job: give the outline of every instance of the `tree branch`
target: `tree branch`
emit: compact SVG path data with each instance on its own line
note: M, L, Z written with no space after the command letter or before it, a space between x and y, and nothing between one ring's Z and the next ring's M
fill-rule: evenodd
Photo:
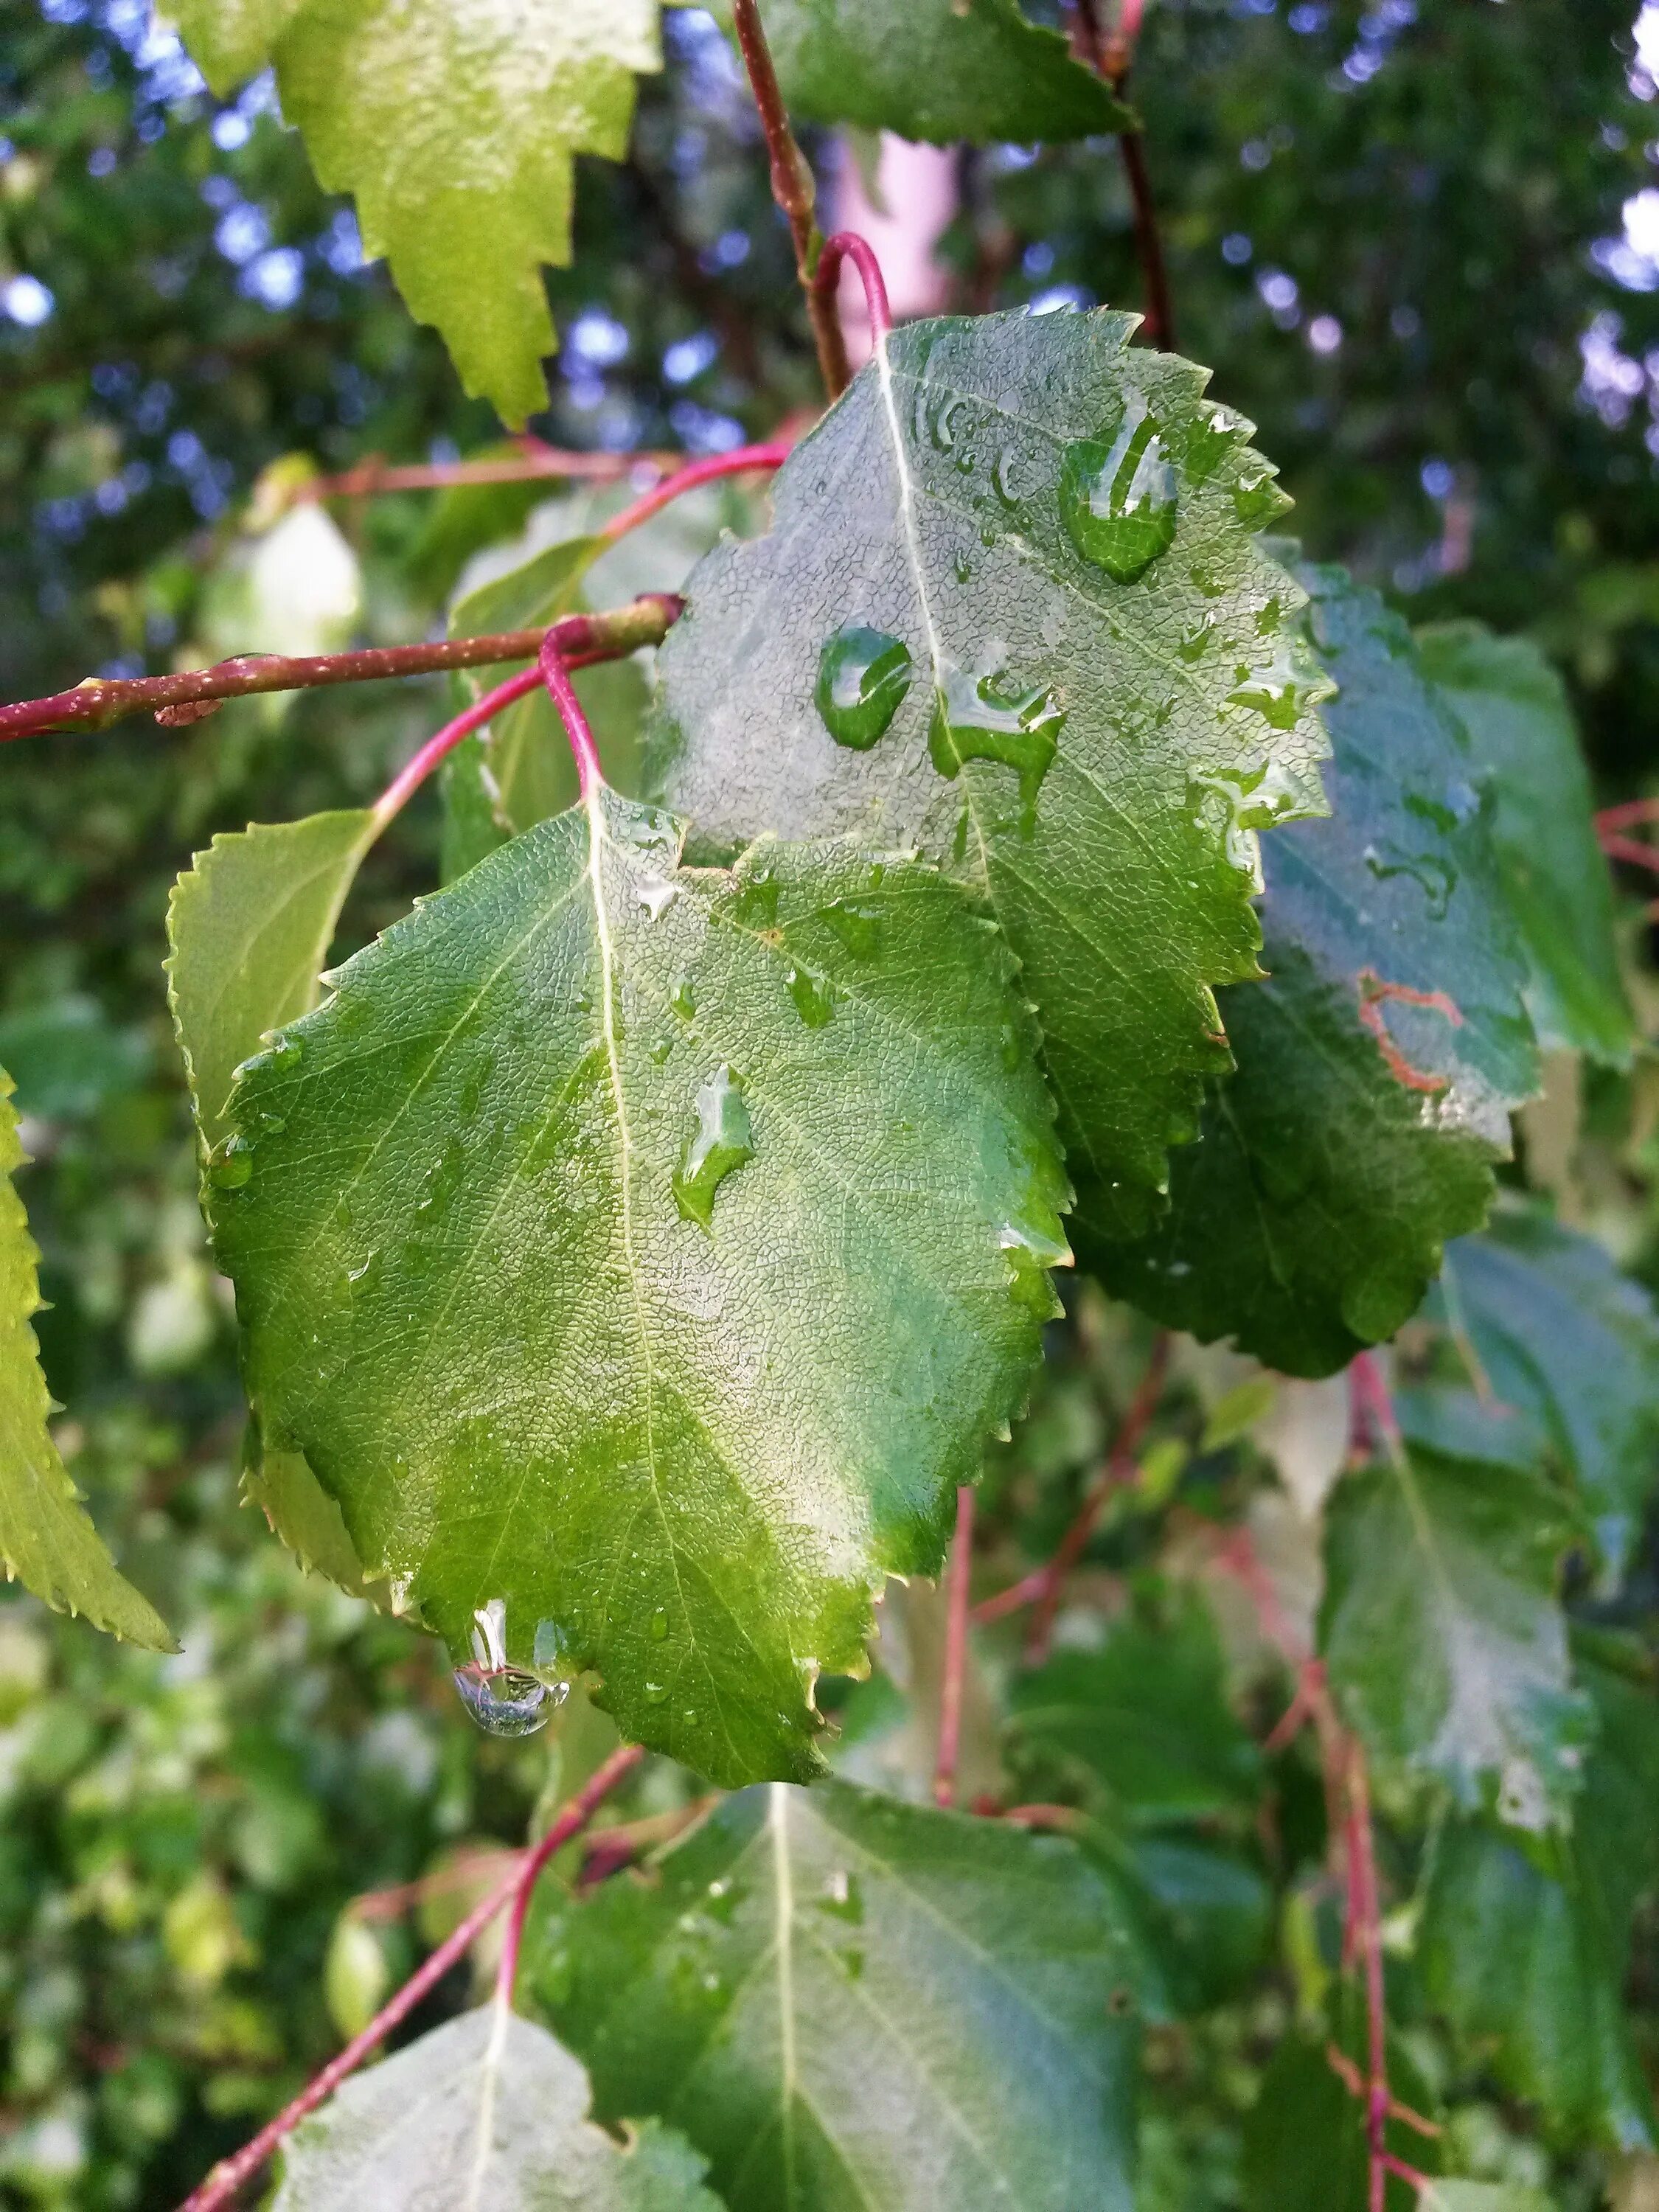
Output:
M497 635L302 658L247 655L203 670L132 679L88 678L70 691L0 708L0 742L58 731L100 731L135 713L150 711L170 721L196 720L200 715L176 709L209 711L225 699L495 665L537 658L547 630L538 628ZM612 658L661 641L684 604L673 593L649 593L618 611L566 617L552 627L562 652Z
M1133 213L1134 233L1146 309L1143 333L1148 343L1164 349L1175 349L1175 319L1163 246L1146 158L1144 135L1137 125L1119 131L1119 143ZM1121 97L1125 88L1142 15L1141 0L1124 0L1117 23L1109 36L1102 27L1097 0L1073 0L1074 45L1081 58Z
M814 217L816 188L812 173L791 130L756 0L732 0L733 25L757 106L768 148L773 197L787 221L793 245L798 275L805 299L825 389L831 400L840 395L851 379L845 343L833 297L818 290L813 283L823 240Z
M260 2168L280 2142L347 2078L464 1954L478 1936L509 1903L515 1908L508 1947L503 1951L502 1969L516 1965L518 1943L531 1891L550 1857L588 1825L601 1802L644 1758L640 1747L623 1746L612 1753L535 1845L519 1856L514 1872L463 1921L367 2026L313 2079L302 2092L234 2156L219 2163L179 2209L179 2212L218 2212ZM511 1973L504 1973L502 1984L510 1990Z
M939 1723L933 1794L937 1805L947 1808L955 1803L968 1633L972 1540L975 1515L975 1493L970 1485L963 1485L957 1491L956 1525L949 1569L946 1631L941 1689Z

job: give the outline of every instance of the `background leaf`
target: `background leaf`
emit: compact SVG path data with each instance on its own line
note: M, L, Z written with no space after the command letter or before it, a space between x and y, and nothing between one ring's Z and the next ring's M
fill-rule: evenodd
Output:
M1416 633L1419 657L1469 733L1474 762L1492 789L1492 837L1507 896L1531 970L1525 996L1540 1043L1547 1048L1578 1050L1612 1066L1628 1066L1636 1036L1614 939L1613 884L1595 833L1591 785L1564 684L1536 645L1524 637L1498 637L1480 623L1429 625Z
M658 782L707 837L732 845L761 828L793 837L840 830L921 843L983 897L1006 932L1037 1008L1081 1215L1135 1226L1165 1178L1165 1147L1194 1133L1201 1078L1230 1064L1209 985L1255 973L1255 828L1322 805L1315 763L1325 744L1313 705L1326 688L1285 627L1300 594L1250 533L1285 503L1239 418L1200 399L1204 373L1172 356L1127 348L1132 319L1102 313L917 322L899 329L777 475L772 530L750 544L719 546L691 576L689 611L665 642L653 761ZM891 676L864 709L869 738L836 739L817 702L820 685L874 682L880 652L894 654Z
M178 1647L149 1601L120 1575L81 1503L47 1426L52 1406L40 1365L32 1319L40 1306L37 1249L28 1234L25 1210L11 1180L26 1158L19 1136L10 1078L0 1069L0 1559L7 1581L15 1577L52 1607L81 1613L99 1627L154 1650L170 1651Z
M407 2045L380 2064L355 2075L289 2138L274 2212L454 2212L465 2203L498 2212L719 2212L715 2200L700 2185L704 2163L672 2132L649 2124L624 2149L586 2118L591 2096L584 2069L543 2027L492 2004L463 2014Z
M932 869L842 847L756 847L733 872L680 869L676 823L606 794L506 847L344 967L329 1004L281 1036L238 1085L235 1147L210 1174L218 1250L237 1285L251 1396L271 1442L300 1448L341 1505L358 1556L463 1654L486 1615L507 1662L567 1678L597 1667L618 1726L722 1781L816 1771L811 1689L818 1669L861 1671L870 1601L886 1573L936 1570L955 1485L973 1477L985 1431L1017 1409L1054 1301L1044 1269L1064 1260L1060 1158L999 940Z
M540 270L569 259L574 156L625 157L633 110L635 75L659 70L658 0L537 0L531 9L504 0L174 0L173 12L203 71L220 92L273 60L284 115L301 131L318 178L328 189L354 193L366 252L385 257L413 314L439 328L468 391L489 398L514 426L547 402L540 359L556 345Z
M1017 2203L1024 2212L1128 2212L1128 2093L1136 2031L1124 2013L1123 1954L1106 1892L1073 1844L1001 1824L908 1806L829 1782L808 1792L776 1786L726 1800L693 1834L654 1863L651 1882L617 1881L584 1902L554 1908L534 1944L530 1972L536 1997L592 2070L601 2117L645 2106L685 2131L710 2160L712 2182L732 2212L984 2212Z
M1555 1595L1559 1561L1574 1533L1568 1516L1544 1483L1508 1465L1443 1458L1419 1444L1377 1459L1340 1480L1326 1505L1326 1590L1320 1620L1319 1644L1339 1705L1369 1746L1383 1756L1443 1780L1460 1803L1472 1808L1494 1789L1504 1820L1535 1831L1565 1820L1593 1723L1586 1699L1571 1686L1565 1620Z
M1314 638L1340 691L1325 710L1334 747L1331 821L1297 824L1266 841L1263 921L1267 981L1224 994L1223 1010L1238 1069L1210 1094L1201 1144L1174 1161L1170 1211L1143 1241L1118 1247L1088 1239L1085 1255L1109 1289L1204 1340L1229 1335L1271 1365L1296 1375L1328 1374L1407 1320L1438 1267L1443 1239L1480 1224L1492 1195L1492 1162L1508 1154L1508 1111L1537 1087L1537 1054L1521 997L1525 977L1464 733L1418 666L1404 623L1336 569L1309 569Z

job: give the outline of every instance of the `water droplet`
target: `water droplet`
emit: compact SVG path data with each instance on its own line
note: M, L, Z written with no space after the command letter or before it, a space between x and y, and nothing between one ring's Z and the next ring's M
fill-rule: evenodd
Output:
M835 1009L835 994L828 979L809 968L798 964L788 969L786 982L799 1017L810 1029L822 1028L832 1019Z
M1022 1055L1020 1037L1015 1024L1005 1021L1000 1027L999 1036L1000 1056L1005 1070L1012 1073L1018 1066Z
M538 1671L556 1674L572 1666L576 1640L573 1631L555 1619L544 1618L538 1622L532 1645L532 1665Z
M233 1135L223 1141L210 1157L209 1179L216 1188L227 1191L240 1188L249 1182L253 1171L253 1148L247 1139L239 1135Z
M865 1910L861 1889L857 1875L844 1869L835 1869L826 1879L822 1893L816 1901L821 1911L851 1925L862 1925Z
M971 473L975 465L975 457L971 450L963 447L957 450L955 456L955 465L957 471L963 474Z
M675 817L665 809L629 803L619 804L613 811L613 834L617 840L641 854L678 856L679 847L679 830Z
M1193 483L1205 483L1214 474L1222 459L1254 427L1228 407L1217 403L1201 403L1199 416L1188 433L1183 459L1187 472Z
M1443 920L1458 881L1458 872L1448 859L1434 854L1413 854L1386 842L1380 847L1372 844L1365 848L1364 858L1370 872L1381 881L1402 875L1416 882L1424 892L1432 920Z
M722 1065L698 1090L696 1100L697 1127L688 1139L681 1161L672 1177L672 1188L681 1217L710 1230L715 1193L726 1176L754 1156L752 1126L739 1079L728 1065Z
M832 635L822 649L814 700L833 740L855 751L869 750L885 733L909 689L914 672L910 650L902 641L883 631L859 624L847 624Z
M1037 685L1020 691L1000 672L977 677L955 669L947 671L936 691L929 738L929 754L939 774L954 779L965 762L974 759L1000 761L1014 768L1018 775L1024 824L1028 830L1034 820L1037 793L1054 758L1066 714L1050 690Z
M668 1036L662 1036L653 1040L648 1048L648 1056L654 1065L662 1065L669 1058L673 1048L674 1039Z
M487 1670L469 1664L453 1671L456 1687L472 1717L485 1732L501 1737L526 1737L544 1728L562 1699L556 1688L550 1688L533 1675L511 1669Z
M1007 506L1017 507L1021 496L1014 486L1013 473L1017 458L1012 447L1005 447L999 455L994 467L993 480L997 494Z
M763 866L754 868L743 881L735 902L735 917L742 926L763 932L775 927L779 901L779 888L769 866Z
M675 980L671 989L671 1004L674 1012L682 1018L689 1021L696 1013L697 1002L690 977L683 975Z
M1275 594L1268 599L1258 611L1255 620L1255 628L1258 635L1265 637L1275 635L1281 626L1283 616L1282 604Z
M342 1195L337 1202L334 1211L334 1220L338 1227L348 1230L352 1224L354 1218L352 1209L346 1196Z
M1072 1255L1063 1238L1023 1223L1004 1223L998 1242L1010 1265L1010 1291L1016 1303L1033 1312L1039 1320L1047 1321L1059 1311L1059 1304L1048 1271L1070 1263Z
M838 1947L835 1954L837 1963L850 1980L856 1981L861 1978L865 1964L865 1954L863 1947L854 1945Z
M1213 613L1206 611L1182 634L1177 644L1178 657L1186 664L1195 663L1209 649L1216 619Z
M1228 703L1253 709L1278 731L1291 730L1303 713L1319 698L1329 695L1329 681L1296 639L1281 638L1271 663L1240 672L1234 689L1227 694Z
M1079 553L1121 584L1133 584L1169 547L1175 535L1178 504L1174 470L1165 453L1164 435L1156 417L1142 405L1132 406L1110 446L1097 441L1076 441L1067 446L1063 455L1059 497L1062 519Z
M959 548L953 556L953 570L956 580L959 584L965 584L971 579L972 568L966 552Z
M351 1295L361 1298L368 1296L376 1286L380 1271L380 1254L378 1249L370 1251L358 1266L348 1271L347 1279Z
M665 1641L669 1632L668 1615L665 1609L659 1607L654 1610L650 1617L649 1632L653 1641Z
M874 957L880 950L885 927L885 908L882 905L840 898L818 910L819 915L855 958L865 959Z
M635 897L653 922L659 921L678 895L677 886L654 875L641 876L635 885Z
M951 451L956 445L955 418L967 403L964 395L957 394L946 398L939 410L933 422L932 433L934 444L942 451Z
M647 1702L653 1705L660 1705L665 1701L669 1694L668 1685L647 1680L643 1686L643 1694Z

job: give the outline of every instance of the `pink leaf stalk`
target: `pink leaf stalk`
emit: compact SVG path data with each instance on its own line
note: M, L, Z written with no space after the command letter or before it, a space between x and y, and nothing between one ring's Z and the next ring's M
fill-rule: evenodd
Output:
M813 278L814 292L833 301L844 260L852 262L858 272L864 289L872 347L878 349L894 326L884 277L876 254L867 240L857 233L837 232L823 242Z
M541 647L538 672L562 719L576 764L580 795L584 801L605 782L592 732L570 679L570 664L562 653L554 630L550 630Z

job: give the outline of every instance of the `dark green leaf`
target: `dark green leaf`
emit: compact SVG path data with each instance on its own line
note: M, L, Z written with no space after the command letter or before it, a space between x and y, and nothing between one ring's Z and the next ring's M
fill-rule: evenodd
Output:
M1560 1228L1539 1213L1501 1211L1486 1235L1460 1240L1448 1249L1441 1291L1445 1316L1464 1335L1497 1398L1538 1426L1579 1487L1604 1556L1615 1571L1624 1566L1653 1492L1659 1468L1659 1317L1646 1291L1620 1271L1595 1239Z
M831 1782L805 1792L780 1786L731 1798L653 1867L649 1883L623 1880L556 1911L532 1952L532 1987L561 2033L588 2063L602 2118L647 2109L684 2130L711 2161L711 2181L734 2212L1128 2212L1133 2025L1125 2013L1124 1952L1106 1892L1073 1844L1012 1826L903 1805Z
M53 1407L39 1362L32 1319L40 1308L37 1254L12 1177L27 1159L18 1136L10 1078L0 1069L0 1567L52 1607L83 1614L97 1626L149 1649L168 1652L177 1646L148 1601L120 1575L79 1499L47 1426Z
M1111 132L1128 118L1100 78L1071 58L1062 35L1029 21L1012 0L762 0L761 14L787 105L799 118L823 124L851 124L932 143L1060 141ZM730 0L714 0L714 13L730 24Z
M974 1476L985 1431L1017 1409L1054 1298L1044 1269L1063 1260L1064 1176L1000 941L932 869L842 847L756 847L732 872L680 868L678 824L599 791L587 808L541 824L420 908L338 973L337 995L243 1073L234 1099L237 1133L211 1173L217 1239L246 1330L249 1391L271 1443L301 1449L341 1507L357 1554L464 1654L477 1620L490 1618L508 1663L566 1676L596 1667L620 1727L720 1780L816 1771L811 1688L817 1670L860 1671L871 1598L887 1572L938 1569L954 1486Z
M1570 1519L1547 1484L1510 1466L1439 1457L1417 1445L1345 1476L1326 1506L1326 1590L1320 1622L1320 1647L1343 1713L1376 1753L1444 1782L1460 1804L1473 1808L1495 1792L1503 1819L1539 1831L1566 1818L1593 1723L1587 1700L1571 1684L1565 1622L1555 1594L1560 1558L1575 1534Z
M1594 801L1564 684L1539 648L1525 638L1498 638L1476 623L1457 623L1420 629L1416 639L1425 669L1446 696L1470 736L1475 765L1491 782L1494 799L1493 836L1505 890L1531 969L1525 998L1540 1042L1547 1048L1575 1049L1615 1066L1629 1065L1636 1035L1613 939L1613 891L1592 819Z
M1243 2212L1367 2212L1369 2161L1363 2104L1329 2063L1333 2045L1364 2075L1368 2061L1363 2011L1352 1984L1340 1991L1339 2033L1329 2039L1293 2033L1282 2042L1263 2078L1246 2126L1243 2166ZM1426 2118L1431 2100L1425 2082L1399 2042L1390 2034L1386 2050L1392 2096ZM1440 2162L1437 2142L1395 2117L1386 2124L1385 2142L1389 2152L1422 2173L1434 2174ZM1389 2176L1385 2200L1388 2212L1419 2212L1419 2192L1396 2176Z
M349 2080L289 2138L273 2212L720 2212L715 2200L700 2184L704 2164L678 2136L649 2123L624 2148L587 2118L591 2091L583 2069L545 2030L497 2004L465 2013Z
M1238 1070L1211 1094L1201 1145L1175 1161L1170 1210L1146 1239L1117 1248L1087 1241L1085 1255L1110 1290L1206 1340L1229 1334L1274 1368L1301 1376L1328 1373L1407 1319L1438 1267L1443 1240L1478 1225L1492 1200L1493 1162L1508 1153L1508 1112L1536 1087L1536 1048L1520 998L1524 977L1464 734L1416 664L1407 632L1377 598L1332 568L1309 571L1315 640L1340 690L1326 711L1335 748L1331 821L1297 824L1266 841L1265 960L1271 981L1225 994L1223 1009Z
M1325 744L1313 704L1326 688L1287 627L1301 595L1251 533L1283 501L1238 418L1200 398L1203 373L1173 356L1127 348L1130 318L1107 313L917 322L898 331L777 477L772 532L750 544L720 546L692 574L690 610L665 646L655 754L659 779L702 833L730 844L762 828L791 837L842 829L922 844L983 896L1006 931L1038 1011L1080 1205L1127 1227L1143 1223L1164 1179L1166 1146L1194 1133L1203 1077L1229 1065L1209 986L1255 974L1255 829L1321 805L1315 764ZM881 652L858 641L870 635L902 647L902 665L874 690Z

